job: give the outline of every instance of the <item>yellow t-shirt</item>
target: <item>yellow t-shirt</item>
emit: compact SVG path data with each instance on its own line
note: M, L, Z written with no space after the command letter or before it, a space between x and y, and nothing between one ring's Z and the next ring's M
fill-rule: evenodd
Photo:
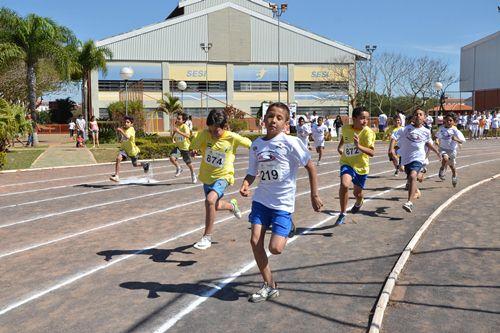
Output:
M121 149L124 150L129 157L133 157L137 156L140 151L140 149L136 146L135 141L135 130L133 127L129 127L129 128L125 130L125 135L129 138L124 141L123 141L121 145Z
M353 138L355 133L359 136L359 145L369 148L374 148L375 140L375 133L367 126L360 130L353 129L352 125L344 125L342 129L342 135L344 144L343 149L343 153L340 160L340 165L350 165L359 175L364 175L369 173L369 156L355 147Z
M190 150L201 150L203 158L199 171L199 178L203 183L208 185L212 184L219 179L225 179L231 186L234 182L234 167L235 153L239 145L250 149L252 143L251 140L229 131L224 131L222 137L218 139L212 137L208 130L203 130L191 141Z
M175 132L174 137L174 141L177 147L181 150L189 150L190 143L190 139L183 136ZM180 132L190 135L192 133L191 132L189 128L186 124L183 124L178 128Z

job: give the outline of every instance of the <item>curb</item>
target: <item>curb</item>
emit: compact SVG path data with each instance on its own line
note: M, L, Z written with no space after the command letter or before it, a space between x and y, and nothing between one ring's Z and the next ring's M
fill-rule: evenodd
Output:
M370 324L369 333L379 333L382 326L382 322L384 318L385 310L392 294L394 287L401 272L405 266L411 254L416 247L420 239L428 228L438 215L458 198L473 189L487 182L500 177L500 173L499 173L461 190L461 191L452 196L434 211L414 235L401 254L393 269L389 275L385 283L377 302L374 315Z

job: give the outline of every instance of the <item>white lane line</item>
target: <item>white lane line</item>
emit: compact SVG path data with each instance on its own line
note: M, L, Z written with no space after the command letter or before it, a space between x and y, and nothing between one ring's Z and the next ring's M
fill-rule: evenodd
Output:
M411 254L414 250L424 233L436 218L445 209L464 194L477 187L485 183L500 177L500 173L474 184L463 189L451 197L434 211L414 235L401 254L393 269L389 275L385 283L377 302L374 315L370 324L370 333L379 333L382 327L382 323L384 318L385 310L392 294L395 285Z
M89 194L101 194L99 193L123 189L118 186L113 186L113 188L99 190L95 190L84 192L75 193L61 196L25 202L10 205L0 206L0 210L3 209L35 204L43 202L64 199L72 197L84 195ZM154 177L155 176L173 173L175 171L168 171L166 172L154 173ZM175 180L190 179L190 176L183 177L171 179L167 180ZM110 182L108 180L90 183L86 183L83 185L88 185L106 182ZM334 156L332 157L325 157L324 160L330 159L334 159L339 158ZM72 187L78 185L65 185L57 187L59 188L71 186ZM245 168L240 168L234 170L236 171L247 170L246 166ZM131 184L129 187L138 186L138 185ZM15 194L19 194L20 192L8 194L10 195ZM240 164L245 162L239 162L234 164ZM332 164L330 163L323 163L326 164ZM55 189L53 188L47 188L50 189ZM163 179L160 183L164 181Z
M85 230L48 241L31 245L27 247L0 254L0 259L6 257L52 244L65 240L110 227L138 219L148 217L153 215L163 213L175 209L201 202L205 200L204 198L201 199L173 206L147 213L112 222L110 223L93 228ZM330 171L318 174L318 175L325 175L337 172L340 170L336 170ZM337 183L333 185L329 185L325 187L321 187L320 190L339 185ZM240 192L238 191L227 192L226 195L230 195L235 194ZM308 176L296 178L299 180L308 179ZM303 194L297 194L298 197Z
M230 283L239 277L243 274L256 266L255 260L247 263L239 270L231 274L226 278L200 296L192 296L196 299L190 303L179 312L171 317L163 324L152 332L156 333L163 333L167 331L175 325L179 321L196 309L200 305L206 301L216 293L226 287ZM335 214L327 218L308 228L298 235L303 235L308 233L326 223L339 215ZM407 183L404 183L396 187L376 194L365 199L365 203L371 201L375 198L393 191L396 189L404 187ZM495 159L471 164L460 168L470 167L469 166L500 160L500 159ZM287 245L298 239L297 235L287 242ZM434 177L438 174L434 174L429 177ZM268 257L272 255L267 252Z
M67 214L105 206L124 202L137 199L137 196L128 198L110 201L92 205L88 206L80 207L72 209L50 214L40 215L27 219L19 221L6 224L0 225L0 229L31 222L38 220ZM141 199L154 196L190 189L196 187L201 187L200 183L188 186L162 191L141 195ZM325 162L321 165L326 165L336 163L339 161L333 161L331 162ZM243 177L239 177L234 179L237 180L245 178ZM246 170L246 168L240 168L239 170ZM380 163L385 163L383 162L377 162Z
M49 288L42 291L32 293L32 295L26 298L13 303L0 310L0 315L7 313L19 307L44 296L94 273L107 268L113 265L130 258L137 254L139 254L151 249L161 246L167 243L189 235L195 232L202 230L205 226L201 226L197 228L190 230L166 240L153 245L144 249L111 262L93 268L82 273L78 273L71 277ZM231 216L215 222L217 224L235 218ZM372 176L385 173L393 172L392 167L390 170L371 175ZM323 187L321 190L324 189L339 185L337 182L336 184ZM320 223L324 223L336 216L334 215L323 221ZM297 196L310 193L309 190L296 195ZM494 160L484 161L479 163L487 163L491 161L495 161L500 159L496 159ZM248 214L250 210L246 210L243 214ZM385 193L392 191L393 189L382 192ZM402 187L406 184L402 184L396 188ZM316 225L310 228L316 228ZM369 201L369 198L365 199ZM205 298L202 303L206 300Z

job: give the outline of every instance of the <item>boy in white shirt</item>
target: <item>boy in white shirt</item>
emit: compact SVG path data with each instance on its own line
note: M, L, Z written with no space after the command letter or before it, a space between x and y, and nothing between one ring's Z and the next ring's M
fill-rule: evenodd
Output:
M418 195L419 191L417 185L417 177L422 168L426 158L426 147L435 152L441 161L441 156L438 150L434 147L431 135L431 131L423 126L426 118L425 112L420 109L416 109L413 113L412 122L411 124L393 133L391 139L389 151L393 158L397 157L394 149L396 141L400 149L399 150L406 174L407 172L408 186L408 200L403 206L404 210L411 213L413 209L413 205L412 200Z
M446 115L444 119L444 124L439 129L436 135L439 142L439 148L442 158L442 165L439 171L439 177L441 180L445 180L444 176L447 166L449 166L452 172L452 183L453 187L456 187L458 180L456 172L455 163L457 152L458 144L461 144L465 142L465 138L461 131L454 126L457 118L456 114L452 112Z
M328 130L327 126L323 123L323 117L319 117L317 120L317 125L312 127L312 134L316 150L316 151L319 155L317 163L318 167L320 165L322 157L325 144L325 133L329 131Z
M311 191L311 203L314 210L319 212L323 205L318 192L316 169L311 159L311 155L301 141L295 137L286 135L283 131L289 120L289 111L287 105L282 103L273 103L268 109L264 120L267 131L266 137L256 139L252 144L250 151L248 172L240 189L240 194L245 197L250 196L250 186L258 176L260 181L253 197L252 208L249 219L252 226L251 243L254 257L264 281L262 288L250 296L249 301L254 302L259 302L280 296L277 285L273 278L264 246L264 241L267 229L272 229L272 234L269 244L269 250L272 254L277 255L282 253L293 229L292 216L294 210L297 172L300 166L304 166L308 172Z
M500 113L495 112L492 119L492 138L495 137L495 140L498 136L498 130L500 126Z
M309 137L311 133L311 130L308 124L306 124L303 117L300 117L298 121L297 132L297 136L303 143L307 148L309 144Z

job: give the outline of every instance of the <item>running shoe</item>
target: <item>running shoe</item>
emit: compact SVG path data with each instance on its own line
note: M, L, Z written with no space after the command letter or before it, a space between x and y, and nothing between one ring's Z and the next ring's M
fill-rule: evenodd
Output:
M144 162L142 166L144 171L144 173L147 173L148 172L150 168L150 164L148 162Z
M405 190L409 190L409 183L406 183L405 186Z
M195 248L201 250L205 250L211 247L211 237L207 235L204 235L199 242L198 242L193 245L194 247Z
M413 209L413 203L410 201L409 201L404 204L403 204L402 208L409 213L411 213Z
M353 207L351 209L351 213L354 214L355 214L360 211L360 209L362 206L364 202L364 199L362 199L362 200L359 204L359 205L355 203Z
M439 170L439 171L438 175L441 180L445 180L445 175L444 177L445 171L445 169L441 167Z
M268 300L279 296L279 291L277 288L277 284L275 284L275 288L271 287L266 283L264 283L261 288L260 290L253 294L249 297L249 302L256 303Z
M109 179L112 181L117 182L121 181L120 180L118 175L111 175Z
M399 168L396 168L395 172L394 173L395 177L396 176L399 174Z
M317 166L320 166L321 165L321 161L318 160L317 162Z
M179 177L183 171L183 169L181 168L177 168L175 175L175 177Z
M288 235L288 238L293 238L296 234L296 227L294 223L292 222L291 230L290 231Z
M191 176L191 180L193 184L196 184L197 182L197 178L196 174L193 173Z
M237 219L241 219L242 215L242 214L238 206L237 200L235 199L231 199L230 202L233 207L233 209L232 211L234 215Z
M342 213L340 213L335 223L335 226L337 226L341 225L345 223L346 215Z
M453 187L456 187L458 182L458 177L454 176L456 177L452 177L452 183Z

